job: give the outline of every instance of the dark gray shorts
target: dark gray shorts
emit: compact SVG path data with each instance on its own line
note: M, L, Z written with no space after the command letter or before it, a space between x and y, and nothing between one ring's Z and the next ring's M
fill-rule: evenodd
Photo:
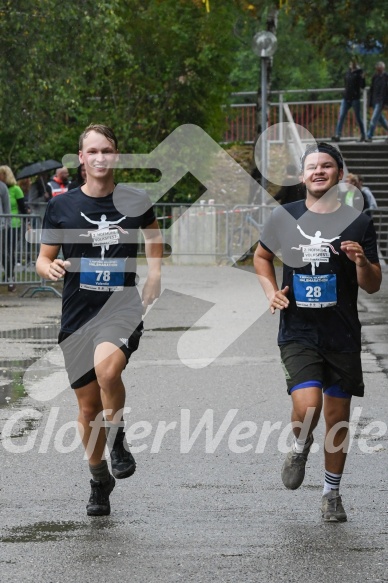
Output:
M133 331L128 338L128 327L121 327L117 325L100 327L99 329L89 329L84 332L75 332L71 334L66 332L60 332L58 338L59 344L64 356L66 370L68 375L71 387L75 389L82 387L97 379L94 367L94 353L97 346L104 342L109 342L115 345L124 353L127 363L132 353L138 349L139 344L143 331L143 322L141 321L139 325Z
M333 385L337 385L348 394L360 397L364 396L364 385L361 364L361 354L358 352L344 353L332 352L326 352L294 342L284 344L280 345L281 361L285 373L288 393L290 394L291 389L297 385L311 381L316 381L322 384L323 391Z

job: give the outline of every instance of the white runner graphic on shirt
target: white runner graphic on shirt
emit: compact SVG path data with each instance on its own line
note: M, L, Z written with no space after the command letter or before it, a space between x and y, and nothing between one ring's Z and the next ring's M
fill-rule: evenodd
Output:
M97 230L93 231L88 231L88 234L80 234L85 237L91 236L93 241L92 246L101 246L101 259L104 259L105 253L109 248L109 246L118 244L120 236L117 229L118 229L123 233L128 233L116 225L125 219L126 217L124 216L116 221L107 221L106 215L102 213L100 221L90 220L85 214L81 212L81 216L85 218L89 223L97 225Z
M292 249L303 250L303 261L307 263L311 263L312 275L315 275L315 268L319 266L320 263L328 263L330 258L330 248L334 254L340 255L339 254L330 243L341 237L339 236L328 239L321 237L321 231L316 231L314 235L310 236L305 233L298 224L297 228L304 237L310 240L310 245L305 245L301 244L297 247L292 247Z

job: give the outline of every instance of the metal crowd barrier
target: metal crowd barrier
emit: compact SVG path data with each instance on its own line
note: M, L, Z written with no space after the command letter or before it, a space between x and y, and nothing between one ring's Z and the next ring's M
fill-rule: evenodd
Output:
M378 244L378 249L380 257L380 261L384 262L384 263L388 261L388 207L380 207L372 211L368 210L368 214L372 216L376 231Z
M223 259L233 263L253 256L255 247L260 237L261 230L273 207L269 205L238 205L231 207L221 204L199 204L189 205L173 203L157 203L155 207L157 217L164 236L165 257L171 256L172 264L200 264L207 265L220 263ZM40 233L42 222L41 215L0 215L0 285L30 286L23 293L33 295L39 291L48 291L60 296L58 291L37 275L35 266L39 251L39 236L26 238L26 233L31 230L36 233ZM388 207L381 207L371 212L376 229L380 258L385 263L388 259Z
M258 240L262 226L273 207L266 205L236 205L232 207L224 204L205 203L191 205L167 203L155 205L158 221L164 235L165 255L172 254L172 263L177 264L215 264L225 260L233 263L239 259L244 259L253 255L254 247Z
M244 260L252 257L262 229L263 225L271 213L273 206L265 205L235 205L228 213L229 219L228 257L233 262L240 260Z
M14 286L29 285L30 287L23 292L22 296L31 291L33 296L37 291L49 291L55 295L62 296L59 292L51 286L47 286L45 282L36 272L35 268L36 262L39 252L40 241L30 237L28 241L25 234L30 231L36 233L40 233L42 221L41 216L33 214L26 215L18 214L9 214L5 215L0 215L0 285Z
M228 257L229 218L227 205L221 204L212 204L204 201L198 204L160 203L155 204L155 210L158 221L163 234L165 256L171 255L172 264L215 264Z

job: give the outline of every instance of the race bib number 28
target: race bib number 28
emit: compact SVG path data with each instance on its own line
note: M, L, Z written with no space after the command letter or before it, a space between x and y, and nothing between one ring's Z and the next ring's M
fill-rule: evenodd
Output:
M293 279L294 294L297 306L307 308L321 308L333 306L337 304L337 287L336 274L316 275L294 274Z

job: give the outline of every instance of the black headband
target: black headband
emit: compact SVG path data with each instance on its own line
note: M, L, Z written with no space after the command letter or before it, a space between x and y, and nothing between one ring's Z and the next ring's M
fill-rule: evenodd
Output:
M319 152L326 153L332 157L336 162L339 168L343 169L344 164L343 159L339 151L334 147L327 143L321 142L322 143L313 144L306 147L306 149L301 158L301 169L303 172L306 157L310 154Z

